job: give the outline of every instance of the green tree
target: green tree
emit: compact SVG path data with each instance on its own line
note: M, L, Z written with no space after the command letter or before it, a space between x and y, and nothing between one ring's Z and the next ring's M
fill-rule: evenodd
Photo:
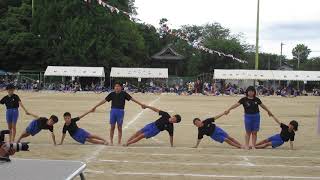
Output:
M303 44L298 44L294 49L293 47L292 53L293 57L295 60L299 59L301 63L303 63L307 60L309 55L311 52L312 51L308 48L309 47Z

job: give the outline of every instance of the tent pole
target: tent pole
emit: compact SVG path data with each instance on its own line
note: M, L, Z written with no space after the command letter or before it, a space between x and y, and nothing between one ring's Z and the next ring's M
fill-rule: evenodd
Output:
M46 88L46 86L45 82L46 76L44 76L43 79L43 88Z
M109 86L110 89L112 89L112 77L108 78L110 79Z

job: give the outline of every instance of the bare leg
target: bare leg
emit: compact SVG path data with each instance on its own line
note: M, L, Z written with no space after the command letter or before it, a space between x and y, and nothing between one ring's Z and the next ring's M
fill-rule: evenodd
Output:
M122 135L122 125L117 125L118 131L118 145L121 145Z
M115 131L115 124L113 125L111 125L110 134L110 145L113 145L114 129Z
M259 142L255 145L257 146L270 142L268 141L270 140L266 139L264 140Z
M11 142L13 142L15 141L16 131L16 124L12 123L11 128L12 126L12 135L11 139L12 137Z
M228 138L224 140L226 141L225 142L232 146L237 148L241 148L241 145L238 144L234 142Z
M127 142L128 142L137 137L141 134L143 133L141 131L137 131L136 133L129 138Z
M272 143L271 142L267 142L267 143L259 145L258 144L255 148L259 149L263 149L269 146L272 146Z
M24 131L19 138L17 142L18 142L22 141L20 140L27 137L31 135L25 131Z
M106 143L107 143L107 140L106 140L99 136L95 135L91 135L90 134L89 139L95 139L103 141Z
M228 139L232 141L234 143L240 146L242 146L242 144L238 141L232 137L229 136Z
M249 150L249 142L251 134L251 132L246 132L245 139L245 149Z
M140 135L130 141L127 142L126 146L128 146L137 142L144 138L145 138L144 134L140 134Z
M105 141L91 138L88 138L85 140L93 144L105 144Z
M9 139L10 144L12 141L13 143L12 138L13 132L12 128L12 124L10 123L8 123L8 130L10 130Z
M257 137L257 133L259 132L254 131L256 132L252 132L252 146L255 147L256 145Z

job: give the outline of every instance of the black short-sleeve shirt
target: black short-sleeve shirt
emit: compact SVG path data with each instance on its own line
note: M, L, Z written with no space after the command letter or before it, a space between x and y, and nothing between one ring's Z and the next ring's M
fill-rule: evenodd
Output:
M19 103L21 100L18 95L14 94L10 96L8 95L3 97L0 101L1 104L5 104L7 109L12 109L19 108Z
M48 119L44 117L39 117L41 118L37 119L38 123L38 128L44 130L48 130L52 132L53 132L53 126L51 126L47 125L47 123Z
M112 92L104 99L109 102L112 101L112 103L111 108L124 109L125 105L125 100L130 101L132 98L127 92L123 91L119 92L121 93Z
M67 130L69 132L70 136L73 136L79 128L78 127L76 123L76 122L80 120L80 118L78 117L74 118L73 119L72 117L71 122L68 126L65 122L63 129L63 134L66 134Z
M174 127L173 123L170 123L169 120L171 116L166 112L162 111L160 111L159 114L161 116L157 121L156 119L155 123L157 127L160 131L164 131L164 130L168 131L169 135L173 137Z
M203 126L198 128L198 139L202 139L204 135L210 136L214 133L216 125L213 122L216 120L213 118L209 118L207 119L203 121L202 120Z
M295 133L293 130L290 132L289 131L289 127L286 125L282 123L281 122L280 126L282 130L281 131L280 135L282 139L282 140L286 142L290 140L290 141L294 141Z
M259 98L255 97L252 99L251 99L247 97L244 97L239 100L239 103L243 105L244 109L246 114L255 114L260 112L259 109L259 105L263 104L262 103L262 102Z

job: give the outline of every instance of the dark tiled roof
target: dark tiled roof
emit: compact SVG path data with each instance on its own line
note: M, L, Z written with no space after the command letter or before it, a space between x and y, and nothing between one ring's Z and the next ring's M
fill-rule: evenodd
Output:
M185 57L176 52L173 48L170 47L170 45L168 46L167 47L163 49L159 52L152 56L152 59L155 60L181 60L185 59Z

